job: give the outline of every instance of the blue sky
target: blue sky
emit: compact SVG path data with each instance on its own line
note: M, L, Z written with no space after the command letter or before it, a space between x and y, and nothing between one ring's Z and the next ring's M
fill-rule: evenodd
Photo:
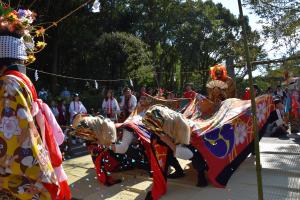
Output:
M211 0L215 3L221 3L225 8L229 9L232 13L238 17L239 13L238 5L238 1L236 0ZM256 23L259 19L259 17L254 14L251 14L251 10L244 7L243 9L244 15L248 15L250 20L250 24L253 29L257 30L261 30L261 26Z

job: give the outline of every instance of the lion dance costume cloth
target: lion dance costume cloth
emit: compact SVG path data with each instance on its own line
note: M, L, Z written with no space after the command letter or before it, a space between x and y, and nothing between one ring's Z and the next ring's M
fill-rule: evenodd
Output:
M204 97L198 94L198 98L190 102L183 107L178 106L177 109L172 102L155 102L172 108L173 110L182 111L184 117L190 119L188 124L191 130L191 134L190 145L200 153L205 159L207 166L207 176L210 182L213 186L221 188L225 187L230 177L246 157L252 152L254 140L252 132L253 128L250 108L251 102L232 98L222 102L221 106L214 113L210 113L210 117L205 119L206 111L215 109L215 105ZM146 155L151 166L151 170L153 173L153 187L147 198L157 200L167 192L167 171L168 167L167 158L168 154L172 153L168 146L161 142L157 136L164 130L163 126L165 120L163 116L169 114L164 112L168 112L158 106L154 113L150 110L144 117L136 117L131 116L121 127L130 128L137 136L143 146ZM269 115L274 109L273 100L271 96L266 95L256 98L257 110L257 116L259 124L260 135L261 137L266 127L265 125ZM98 160L95 164L100 172L107 170L114 171L108 161L110 157L108 153L99 153ZM100 173L99 181L105 184L106 178L112 175L110 173ZM201 109L203 105L212 108ZM176 105L183 105L182 101Z

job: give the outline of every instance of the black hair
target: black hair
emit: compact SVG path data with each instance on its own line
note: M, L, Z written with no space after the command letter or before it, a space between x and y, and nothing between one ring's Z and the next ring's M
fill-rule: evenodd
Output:
M107 89L106 93L105 94L105 98L106 102L108 99L107 95L110 90L111 92L111 99L115 98L114 97L114 93L113 89Z
M2 67L4 65L7 66L14 64L22 64L23 62L22 60L14 58L0 58L0 63Z
M123 92L125 92L132 89L129 88L131 87L126 86L123 88Z
M8 67L15 64L17 65L18 64L23 64L23 61L19 59L11 58L0 58L0 69L5 66ZM15 69L18 70L18 68Z
M277 98L273 100L273 103L276 105L280 103L282 103L281 99L277 99Z
M1 30L0 32L0 36L11 36L16 38L21 39L22 35L23 34L19 34L15 32L11 32L7 30Z
M189 82L190 83L185 83L185 87L189 86L193 87L193 83Z

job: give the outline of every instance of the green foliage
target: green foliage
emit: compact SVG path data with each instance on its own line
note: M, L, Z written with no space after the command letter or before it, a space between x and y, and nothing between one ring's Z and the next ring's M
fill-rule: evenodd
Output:
M105 33L96 41L93 53L89 59L88 64L96 67L90 72L100 73L104 68L106 73L101 75L108 79L122 79L130 77L134 78L139 85L145 82L149 82L149 80L153 79L153 71L151 61L151 54L147 48L147 45L135 36L127 33L113 32L115 33Z
M285 78L285 75L288 71L289 76L292 77L299 77L300 75L300 58L293 60L288 60L282 63L278 64L269 64L269 65L265 67L266 72L264 76L256 77L255 80L258 85L265 91L268 87L272 87L273 89L278 85L279 85L283 82ZM300 55L300 52L296 52L295 56Z
M42 70L65 75L95 79L121 79L131 77L136 87L143 84L163 87L170 91L178 91L182 89L185 82L194 82L195 88L205 93L205 85L208 78L208 68L216 63L222 62L229 57L233 57L235 63L239 63L239 68L243 68L244 64L241 37L241 30L237 18L220 4L215 4L211 1L151 0L144 1L132 0L100 0L101 6L101 13L91 13L88 9L93 3L83 8L62 22L55 28L48 31L46 40L48 44L44 51L39 54L36 66ZM36 1L31 8L39 14L38 23L53 22L85 2L85 0L47 0L45 1ZM65 85L74 90L85 90L84 82L79 81L53 78L51 84L45 79L39 80L41 85L52 86L53 91L59 92L59 86ZM260 38L257 32L252 31L248 24L251 57L253 61L264 57L264 52L259 44ZM127 82L111 82L109 83L100 83L101 86L113 87L118 89ZM26 7L33 2L29 0L25 0L21 3ZM16 7L20 0L10 0L11 4Z
M259 0L255 1L251 0L245 0L246 3L253 9L255 13L261 17L261 23L263 24L264 34L266 36L273 39L274 48L281 46L286 46L289 51L288 53L292 54L296 52L300 41L300 34L299 30L300 24L300 2L297 0Z

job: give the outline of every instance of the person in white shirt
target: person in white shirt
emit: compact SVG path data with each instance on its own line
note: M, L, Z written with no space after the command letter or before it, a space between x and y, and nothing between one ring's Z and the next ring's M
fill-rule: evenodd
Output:
M104 114L104 116L111 119L111 121L117 121L117 116L120 112L120 108L118 103L116 99L114 98L113 94L113 90L108 90L102 104L102 110Z
M137 105L137 100L135 96L132 93L131 89L129 87L125 87L123 90L123 97L120 105L122 112L124 118L127 118L135 109Z
M87 112L87 111L85 107L80 100L79 95L77 92L75 95L74 93L74 98L71 102L69 106L70 120L71 125L73 120L73 119L76 114L88 113Z

